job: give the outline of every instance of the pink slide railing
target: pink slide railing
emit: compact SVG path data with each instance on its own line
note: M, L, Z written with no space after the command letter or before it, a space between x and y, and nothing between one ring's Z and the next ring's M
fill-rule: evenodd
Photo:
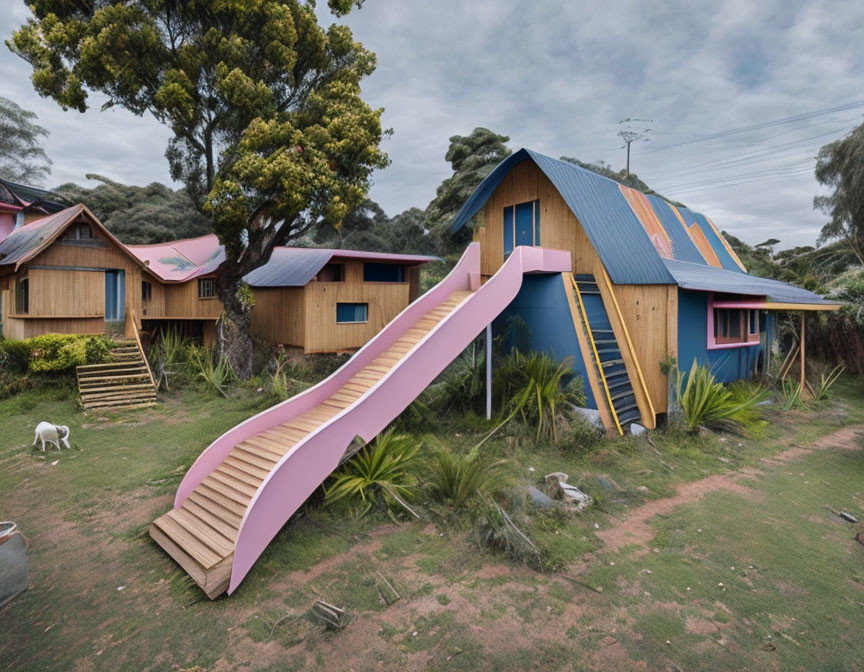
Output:
M234 553L229 594L235 590L274 536L317 487L336 469L349 444L357 436L368 442L376 436L412 402L517 295L524 274L569 272L571 268L570 252L529 247L517 247L499 271L480 288L480 245L473 242L453 270L444 280L407 308L339 370L313 388L242 423L215 441L195 463L181 485L175 503L178 507L199 482L221 462L239 441L306 412L336 391L346 381L385 350L420 318L446 299L453 291L476 289L428 333L386 374L355 402L312 432L289 451L270 472L253 497L241 522Z

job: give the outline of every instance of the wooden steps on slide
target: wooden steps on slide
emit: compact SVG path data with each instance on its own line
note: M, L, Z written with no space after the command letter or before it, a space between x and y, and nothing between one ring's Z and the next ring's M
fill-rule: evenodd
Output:
M453 293L434 309L423 316L385 351L368 365L361 369L338 390L314 408L284 423L269 428L236 444L221 464L198 485L180 507L172 510L155 520L150 528L150 535L198 584L212 600L228 588L235 543L242 518L259 487L284 456L311 433L353 404L385 375L432 329L472 292L466 291Z
M111 351L112 361L98 364L83 365L75 368L81 402L85 409L111 410L117 408L136 408L156 404L156 392L145 356L138 342L132 339L120 341Z

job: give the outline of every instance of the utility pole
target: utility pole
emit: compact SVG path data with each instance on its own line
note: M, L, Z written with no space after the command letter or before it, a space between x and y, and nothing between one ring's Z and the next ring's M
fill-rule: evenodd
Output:
M630 157L631 143L639 141L649 141L648 134L652 129L645 126L653 121L649 119L641 119L629 117L618 122L620 131L616 134L623 139L623 143L622 148L626 148L626 174L629 178L630 172Z

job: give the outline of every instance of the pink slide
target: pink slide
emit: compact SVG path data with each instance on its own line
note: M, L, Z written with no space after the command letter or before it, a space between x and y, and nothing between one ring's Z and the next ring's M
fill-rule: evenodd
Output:
M173 509L155 521L150 534L213 598L225 590L232 594L275 535L301 505L336 468L355 436L369 443L412 402L517 295L525 273L567 273L571 266L569 252L518 246L498 272L480 287L480 245L473 242L447 277L404 310L336 372L308 390L241 423L214 441L196 460L179 486Z

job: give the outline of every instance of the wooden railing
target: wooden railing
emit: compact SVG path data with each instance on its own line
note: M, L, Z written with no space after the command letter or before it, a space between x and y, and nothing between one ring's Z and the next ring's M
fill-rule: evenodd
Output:
M148 360L141 341L137 315L135 309L131 308L129 310L129 317L131 320L133 334L140 354L145 364L149 378L155 390L156 388L156 383Z

